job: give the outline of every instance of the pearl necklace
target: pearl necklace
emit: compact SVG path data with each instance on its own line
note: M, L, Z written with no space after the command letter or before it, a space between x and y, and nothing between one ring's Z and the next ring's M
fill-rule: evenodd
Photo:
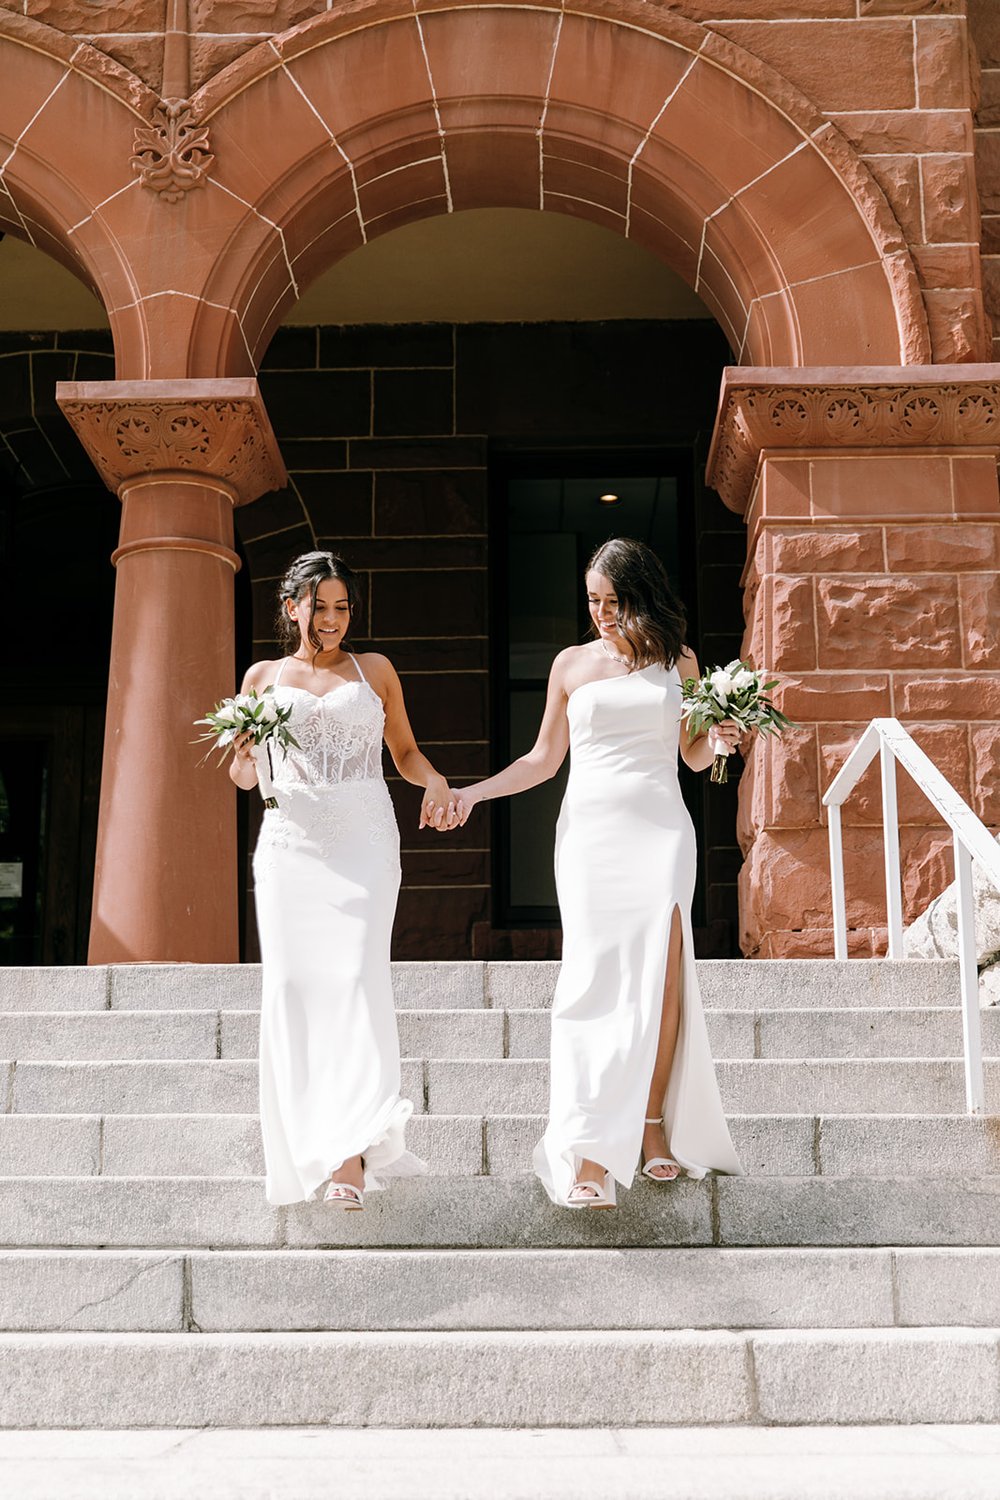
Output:
M607 656L612 660L631 669L634 666L632 660L617 654L610 650L602 637L601 639L601 646Z

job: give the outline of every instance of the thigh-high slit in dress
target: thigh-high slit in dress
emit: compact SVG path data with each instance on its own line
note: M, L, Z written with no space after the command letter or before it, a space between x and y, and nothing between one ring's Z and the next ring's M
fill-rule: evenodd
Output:
M384 713L381 701L351 656L358 677L320 697L275 679L275 699L292 705L289 725L300 749L272 750L263 772L272 783L278 807L266 810L254 857L255 897L262 961L259 1091L268 1201L280 1205L308 1199L347 1158L364 1153L366 1188L378 1188L381 1177L422 1173L425 1165L405 1150L404 1129L414 1106L400 1095L400 1055L390 971L390 939L400 880L399 833L381 767ZM259 764L267 752L254 751Z
M742 1172L723 1113L698 986L690 914L696 859L694 829L681 795L677 772L681 695L678 669L653 665L620 677L589 682L573 691L568 702L571 769L556 831L556 877L563 932L563 957L552 1010L549 1122L534 1152L534 1167L553 1202L565 1203L583 1158L598 1162L624 1187L630 1186L637 1167L660 1030L671 925L677 910L682 932L679 1034L662 1112L669 1153L692 1178L713 1170L737 1175Z

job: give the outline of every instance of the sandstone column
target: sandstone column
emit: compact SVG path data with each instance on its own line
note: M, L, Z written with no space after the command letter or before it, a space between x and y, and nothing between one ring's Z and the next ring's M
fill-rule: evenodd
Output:
M280 455L254 379L60 383L56 397L106 483L123 501L120 543L112 558L117 575L89 962L147 961L237 962L238 948L235 794L225 772L200 763L205 747L194 745L193 721L234 687L233 577L240 563L233 547L233 508L287 482Z
M740 787L740 840L746 857L741 877L741 942L745 953L762 957L832 956L832 926L826 828L820 798L871 717L897 716L988 826L1000 826L1000 503L996 476L1000 443L1000 365L849 369L734 369L726 371L708 478L729 506L745 512L748 529L745 654L783 679L776 700L799 727L778 740L760 740L752 751ZM850 951L861 955L885 951L880 789L875 766L843 809ZM902 771L899 790L905 917L913 917L951 878L950 835Z

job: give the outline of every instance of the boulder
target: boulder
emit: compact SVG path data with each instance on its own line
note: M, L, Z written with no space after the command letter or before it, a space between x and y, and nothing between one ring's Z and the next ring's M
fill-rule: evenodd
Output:
M1000 1004L1000 891L974 862L973 867L973 907L975 924L977 965L980 971L980 995L984 1005ZM953 881L921 914L904 932L904 957L931 959L954 958L958 955L957 932L957 887Z

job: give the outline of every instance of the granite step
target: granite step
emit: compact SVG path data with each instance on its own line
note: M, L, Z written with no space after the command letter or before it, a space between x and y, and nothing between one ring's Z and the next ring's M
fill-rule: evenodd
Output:
M267 1204L260 1178L150 1177L0 1178L0 1245L10 1248L156 1247L255 1248L345 1246L475 1248L729 1246L1000 1245L1000 1177L756 1177L683 1180L661 1187L642 1180L620 1194L617 1213L598 1213L555 1208L534 1179L438 1177L394 1182L387 1193L369 1193L364 1214L344 1214L317 1202L278 1209Z
M820 1057L954 1057L963 1054L962 1014L956 1005L948 1007L802 1008L751 1010L710 1010L706 1016L713 1056L718 1059ZM8 1056L29 1060L252 1059L258 1055L259 1011L198 1009L172 1011L0 1012L0 1038ZM400 1046L405 1057L542 1058L549 1056L550 1013L539 1009L444 1009L402 1010L399 1014ZM982 1017L984 1052L1000 1056L1000 1010L987 1010Z
M0 1332L472 1331L477 1330L851 1328L1000 1325L1000 1248L897 1248L426 1250L0 1250Z
M996 1422L1000 1416L1000 1333L995 1330L924 1328L869 1329L691 1330L242 1333L17 1333L0 1336L0 1425L6 1428L272 1426L364 1427L630 1427L646 1425Z
M792 1007L958 1006L959 990L957 960L738 960L699 960L699 983L706 1008L749 1010ZM136 964L86 967L13 967L0 969L0 1011L255 1009L260 1005L260 967L254 965ZM557 962L445 962L398 962L393 965L393 983L398 1007L415 1009L544 1008L550 1005L559 968Z
M932 1058L719 1060L715 1065L723 1102L728 1114L938 1114L955 1112L964 1105L964 1070L961 1060ZM153 1060L85 1062L0 1062L0 1086L7 1100L7 1113L76 1114L250 1113L257 1102L257 1064L251 1061ZM418 1114L541 1114L548 1108L548 1063L539 1059L403 1059L402 1094L412 1100ZM1000 1113L1000 1059L985 1062L987 1113Z
M169 1114L0 1115L0 1166L4 1176L185 1176L236 1177L260 1175L265 1170L257 1114ZM771 1115L730 1115L728 1124L745 1170L753 1176L825 1175L893 1176L1000 1174L1000 1118L962 1115ZM408 1145L426 1161L432 1175L517 1177L531 1172L531 1152L546 1127L543 1115L414 1115L408 1129Z

